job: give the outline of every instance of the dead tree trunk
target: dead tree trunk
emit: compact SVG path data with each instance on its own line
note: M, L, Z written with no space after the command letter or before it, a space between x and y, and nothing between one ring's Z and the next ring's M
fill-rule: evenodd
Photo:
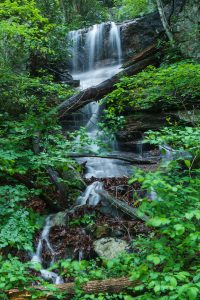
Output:
M82 154L76 153L67 153L69 157L74 158L101 158L119 160L133 164L142 164L140 165L147 164L157 164L157 162L152 160L143 159L133 158L132 157L115 154L98 155L85 153L80 153Z
M158 65L158 60L155 55L145 58L138 62L126 68L111 78L106 80L98 85L84 90L68 99L62 103L57 107L58 115L61 118L70 113L76 111L85 105L93 101L96 101L101 99L106 95L114 90L115 86L116 83L119 82L120 78L124 76L129 76L134 75L140 72L150 65ZM149 53L147 53L148 57Z
M174 40L173 35L171 31L170 26L166 17L163 4L162 1L163 0L156 0L157 6L160 16L161 21L165 30L167 36L172 46L174 47Z
M97 190L96 193L98 193L106 203L108 203L113 207L118 209L124 213L125 214L132 217L134 219L139 219L144 221L148 221L149 218L145 214L141 214L139 213L137 208L132 207L125 202L114 198L105 191L103 190Z
M116 278L97 281L90 281L85 284L82 288L83 292L87 294L94 294L107 292L110 293L118 293L122 291L127 289L129 287L133 287L140 283L136 282L138 281L131 282L127 277L123 277L119 278ZM8 292L8 296L10 300L26 300L31 298L31 294L29 292L23 291L25 292L20 292L17 290L11 290ZM71 299L71 296L75 294L75 284L73 283L65 283L67 284L56 285L55 288L56 288L61 292L66 292L67 295L65 299ZM55 292L49 293L47 291L47 293L46 297L39 298L38 300L41 299L45 299L49 296L53 297L54 293ZM44 287L39 286L34 288L37 291L45 291Z

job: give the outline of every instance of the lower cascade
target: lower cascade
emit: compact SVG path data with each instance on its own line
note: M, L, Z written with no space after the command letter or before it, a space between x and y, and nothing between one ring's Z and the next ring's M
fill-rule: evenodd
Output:
M36 253L33 254L31 261L33 264L38 263L43 264L42 254L43 250L45 244L47 248L50 252L52 257L52 259L50 263L50 267L55 261L55 258L56 254L49 240L49 233L51 229L54 225L58 225L56 220L58 216L58 214L56 215L50 215L46 218L45 225L42 232L37 245ZM45 269L41 269L40 271L41 275L45 280L49 280L53 282L55 284L60 284L64 283L63 279L60 276L53 272L49 271Z

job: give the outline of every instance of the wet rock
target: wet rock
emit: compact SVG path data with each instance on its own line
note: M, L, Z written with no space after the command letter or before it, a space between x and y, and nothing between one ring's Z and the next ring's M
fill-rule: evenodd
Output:
M108 259L112 259L120 255L120 253L125 252L128 250L128 243L125 241L120 239L112 238L103 238L94 242L94 249L95 251L100 257Z
M101 200L103 201L101 201L101 205L99 209L99 210L103 215L114 218L114 219L118 218L122 219L124 216L123 212L113 206L106 201Z
M68 221L68 219L67 212L59 212L53 216L52 221L52 227L55 226L65 226Z
M136 112L133 114L128 115L126 118L126 123L125 128L117 133L117 139L119 143L122 147L125 147L126 145L130 147L130 143L131 141L133 147L137 147L137 143L134 143L135 141L142 140L145 132L149 130L159 130L163 127L167 125L168 125L167 118L168 117L172 118L169 120L174 121L178 120L178 117L172 112L162 112L164 113L158 112L160 113L146 111L142 111L140 112ZM150 146L146 144L145 147L147 148ZM150 150L152 149L148 149L146 150Z
M154 13L148 14L142 17L135 19L132 21L122 23L121 28L121 36L123 48L123 55L127 58L139 52L140 52L156 41L156 40L164 31L160 18L158 11Z
M111 236L115 238L120 238L124 237L125 233L124 235L124 230L119 228L116 228L112 230Z
M200 38L199 29L198 29L200 21L200 5L199 0L181 0L184 4L182 11L178 14L172 17L171 21L171 25L174 36L175 39L178 44L180 50L185 57L192 57L196 59L200 59L200 54L199 50Z
M82 190L84 190L86 187L86 185L81 176L79 172L77 171L72 167L66 171L63 172L62 177L63 179L67 181L71 181L73 180L74 185L73 185L75 189Z
M142 140L138 141L130 141L120 142L119 141L118 146L121 151L130 151L140 155L144 152L154 150L155 148L155 146L149 143L145 142Z

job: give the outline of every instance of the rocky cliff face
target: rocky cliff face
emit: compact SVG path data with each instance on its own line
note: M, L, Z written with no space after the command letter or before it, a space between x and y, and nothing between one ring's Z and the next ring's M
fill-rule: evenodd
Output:
M171 21L171 25L175 40L176 40L182 53L185 57L191 57L196 59L200 59L200 29L200 1L198 0L185 0L185 3L181 11L176 15L172 17Z
M153 12L155 13L148 14L140 18L135 19L132 21L123 23L121 26L121 35L122 43L124 58L128 58L134 54L139 52L143 50L155 42L157 39L164 31L160 18L160 17L158 12Z
M200 45L200 0L175 0L170 4L165 7L166 18L168 18L170 25L174 38L178 45L182 53L185 57L189 57L197 59L200 59L200 53L199 49ZM157 39L164 31L159 14L158 12L155 12L136 19L132 21L123 23L121 26L121 32L122 44L125 58L130 56L135 53L137 53L150 45L156 41Z

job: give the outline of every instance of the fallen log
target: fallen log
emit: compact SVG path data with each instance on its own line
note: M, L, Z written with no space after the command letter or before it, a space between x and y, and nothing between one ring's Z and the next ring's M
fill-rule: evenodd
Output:
M147 58L145 58L138 62L126 68L114 76L109 79L108 79L96 86L94 86L84 90L77 94L71 97L67 100L60 104L56 109L58 112L59 119L70 113L76 111L81 108L85 105L93 101L96 101L101 99L106 95L114 90L115 86L116 83L119 82L120 78L124 76L129 76L134 75L140 72L150 65L158 65L158 61L157 57L154 55Z
M110 194L103 190L95 190L95 192L99 194L103 200L104 201L109 204L113 207L118 209L129 216L130 216L134 219L139 219L143 221L148 221L149 219L147 215L139 213L137 208L132 207L125 202L118 199L113 198Z
M133 281L135 282L130 281L127 277L120 277L122 278L117 278L101 280L90 281L83 285L82 289L85 294L94 294L107 292L110 293L117 293L127 289L129 287L133 287L140 283L137 282L139 281ZM66 292L67 296L66 295L65 299L67 298L71 299L71 296L75 294L75 290L76 286L75 283L64 283L66 284L55 285L55 289L56 287L59 292ZM16 290L11 290L7 293L10 300L22 300L29 299L31 298L31 294L27 291L20 292L19 290L15 289ZM40 298L36 298L39 300L48 298L49 296L54 297L52 296L56 294L56 292L50 292L50 294L47 290L47 295ZM41 286L36 286L34 291L45 291L45 288Z
M144 159L140 159L128 157L116 154L97 155L93 154L81 153L82 154L76 153L68 153L68 157L69 156L72 158L96 158L111 159L120 160L134 164L157 164L157 162L155 161L148 160Z
M158 48L156 44L153 44L149 46L142 51L138 53L128 60L128 62L127 62L122 66L125 68L126 68L137 62L138 62L148 57L153 55L158 52Z

